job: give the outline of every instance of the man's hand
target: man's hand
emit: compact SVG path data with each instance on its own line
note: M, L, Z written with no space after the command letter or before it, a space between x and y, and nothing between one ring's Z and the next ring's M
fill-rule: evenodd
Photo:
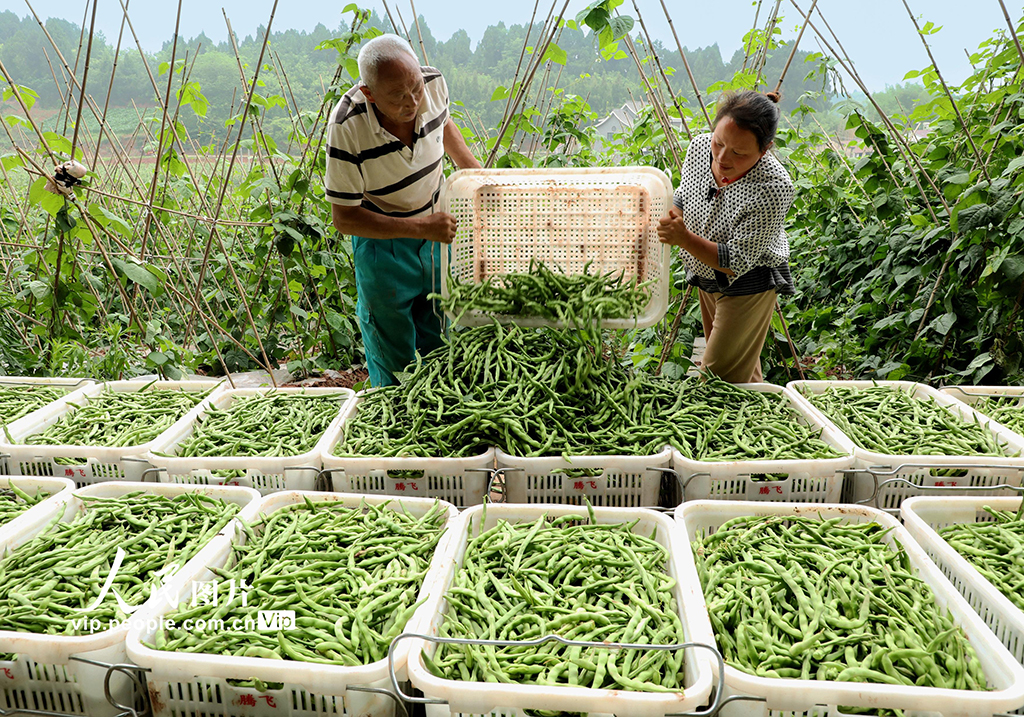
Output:
M660 220L657 232L661 242L677 246L685 246L688 230L682 216L681 212L676 208L672 207L667 215Z
M450 244L455 237L457 229L457 220L449 214L444 212L437 212L425 217L419 219L420 225L419 235L424 239L438 242L446 244Z

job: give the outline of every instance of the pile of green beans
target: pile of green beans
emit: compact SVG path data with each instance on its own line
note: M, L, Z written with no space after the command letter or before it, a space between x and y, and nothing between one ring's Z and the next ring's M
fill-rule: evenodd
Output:
M615 273L591 274L589 261L580 274L568 274L550 269L542 262L531 260L528 272L494 275L479 283L462 283L450 276L448 284L449 297L442 299L442 308L456 317L456 323L468 310L506 316L537 317L559 322L566 326L583 328L600 323L604 319L633 318L639 315L650 301L648 290L654 281L625 280L623 272Z
M498 640L529 640L552 634L579 641L657 644L674 644L686 642L674 595L675 580L666 575L667 550L654 540L634 532L637 523L599 524L580 514L548 519L546 515L532 522L513 524L503 520L469 540L463 560L446 595L448 610L438 632L443 637ZM571 647L551 642L539 646L507 647L441 644L431 660L424 655L426 667L441 678L469 681L578 686L602 689L660 692L683 691L683 651L645 651Z
M402 384L369 393L363 398L355 415L345 423L343 438L334 449L336 455L418 456L455 457L482 453L490 446L498 446L512 454L532 456L654 452L629 437L629 410L622 405L630 375L616 362L596 355L595 348L570 332L524 329L515 325L493 324L450 333L448 343L412 365Z
M971 405L975 409L1014 432L1024 436L1024 397L1018 395L995 398L985 397Z
M738 387L711 375L680 382L650 380L640 386L639 415L636 420L636 435L662 438L691 460L713 462L729 461L829 459L839 457L840 453L821 438L822 431L802 421L799 413L782 393L764 393Z
M27 384L23 385L0 385L0 423L10 423L64 396L68 391L68 387L39 384Z
M960 626L936 604L934 592L917 574L902 546L885 542L889 530L875 523L845 523L843 516L827 519L804 516L749 517L730 519L710 535L695 537L692 547L718 646L729 665L758 677L828 680L976 690L988 689L979 659Z
M829 418L855 443L865 449L881 453L897 455L972 456L1005 456L1005 451L986 424L967 421L930 398L925 401L898 387L876 386L861 388L842 386L831 386L821 393L805 393L806 398Z
M50 494L38 487L34 496L27 493L16 485L12 479L6 488L0 488L0 526L4 525L47 498Z
M235 397L227 408L222 409L213 405L198 418L191 434L176 447L176 456L242 456L271 457L294 456L311 451L337 415L347 395L343 394L319 396L300 393L270 393Z
M167 575L183 566L233 518L239 506L192 491L170 497L137 491L116 498L80 497L86 506L69 522L59 522L59 516L41 533L0 559L0 630L60 635L87 634L83 619L99 621L103 630L128 618L119 606L114 591L130 606L138 606L147 600ZM97 607L90 610L111 570L119 547L126 552L111 588Z
M81 404L67 404L72 408L44 431L27 436L24 443L38 445L74 445L112 447L122 447L142 445L156 438L205 398L207 392L188 391L176 389L150 388L151 384L139 391L119 392L107 389Z
M573 333L493 324L450 333L448 343L417 362L403 378L403 383L368 393L343 428L343 437L333 450L336 455L460 457L482 453L490 445L516 456L652 455L672 444L688 457L707 461L829 458L839 455L820 439L820 431L801 423L783 396L740 389L712 376L680 381L634 373Z
M1024 503L1016 513L1005 511L998 511L984 505L983 510L992 516L993 522L958 523L948 526L938 531L939 535L1015 605L1024 611L1024 594L1020 591L1024 585L1024 520L1022 514L1024 507Z
M347 666L365 665L386 658L391 640L400 634L420 602L416 600L446 522L446 511L437 501L426 514L418 518L405 513L400 503L346 507L339 501L311 502L307 499L273 512L247 531L246 542L233 545L233 558L224 569L213 569L218 578L215 603L184 603L165 617L169 626L155 632L151 649L311 662ZM295 610L295 627L273 631L256 631L259 610ZM185 621L191 619L194 630L185 630Z

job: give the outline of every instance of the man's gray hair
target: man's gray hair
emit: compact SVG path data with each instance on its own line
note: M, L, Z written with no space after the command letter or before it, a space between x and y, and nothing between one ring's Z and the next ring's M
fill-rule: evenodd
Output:
M363 45L358 55L357 61L361 83L373 89L377 81L379 68L385 63L399 59L403 55L408 55L419 65L418 60L411 46L406 40L395 34L383 34L370 40Z

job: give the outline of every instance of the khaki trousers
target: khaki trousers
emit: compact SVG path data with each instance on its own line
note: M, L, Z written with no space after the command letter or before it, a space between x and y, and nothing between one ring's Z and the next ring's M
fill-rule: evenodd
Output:
M720 293L708 293L698 288L704 334L706 339L706 347L702 361L702 368L731 383L761 382L763 378L760 356L771 320L776 300L774 289L757 294L741 296L725 296Z

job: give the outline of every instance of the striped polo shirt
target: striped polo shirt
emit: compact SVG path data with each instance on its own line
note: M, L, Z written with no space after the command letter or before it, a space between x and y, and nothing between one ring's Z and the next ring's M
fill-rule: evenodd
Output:
M422 70L425 92L415 126L413 147L408 147L380 125L375 113L356 83L339 101L332 111L327 134L327 158L324 184L328 201L341 206L361 206L371 211L395 217L413 217L432 213L436 206L443 177L444 126L448 118L449 97L446 82L438 69L424 66Z

